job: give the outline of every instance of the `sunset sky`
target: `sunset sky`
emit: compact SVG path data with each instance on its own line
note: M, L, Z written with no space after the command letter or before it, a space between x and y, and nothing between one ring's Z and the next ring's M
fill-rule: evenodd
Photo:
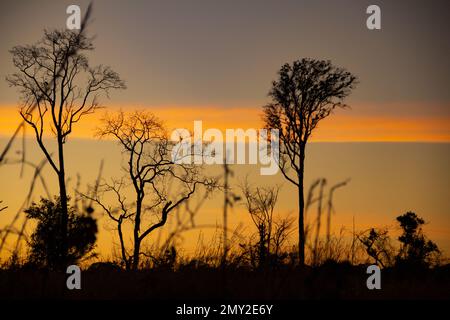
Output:
M329 59L358 76L359 84L347 101L352 109L339 112L335 119L323 125L323 131L317 133L316 140L344 141L449 141L450 115L450 77L448 12L450 6L447 1L434 1L432 7L421 1L379 1L382 13L382 30L370 31L365 27L366 11L369 1L150 1L95 1L93 22L89 25L89 35L95 36L95 50L90 54L91 64L110 64L126 81L128 90L113 93L111 101L102 101L106 105L127 108L152 108L158 112L163 108L171 119L182 112L182 119L193 119L206 108L211 122L236 122L236 110L246 110L241 121L245 126L260 126L260 107L268 102L267 93L279 67L284 63L303 57ZM15 45L33 43L40 39L44 28L64 28L67 15L64 11L71 1L2 1L1 5L0 74L2 78L14 71L9 50ZM18 93L0 80L0 108L5 109L15 108ZM4 111L0 134L5 134L11 127L13 112ZM88 1L78 1L82 10L87 8ZM85 136L90 134L79 130L78 134ZM19 21L20 27L11 28Z
M392 225L396 216L407 210L414 210L432 223L428 226L440 245L450 251L450 175L448 169L450 157L450 5L449 1L393 1L376 1L382 11L382 30L372 32L366 28L366 8L374 1L312 1L308 0L286 1L117 1L95 0L92 20L87 33L94 37L95 50L89 54L91 64L111 65L126 82L128 89L112 92L110 99L101 99L106 111L148 109L164 120L170 129L184 127L192 130L193 120L202 120L206 128L261 128L261 107L269 101L267 94L281 64L305 57L331 60L333 64L347 69L358 77L358 85L346 102L351 108L338 111L322 123L312 137L312 141L323 143L313 147L308 163L307 183L322 175L335 182L351 177L352 182L337 200L337 211L343 212L336 225L348 227L355 215L360 228L375 225ZM64 28L69 4L79 4L83 13L89 1L24 1L2 0L0 6L0 150L6 143L6 139L15 129L20 119L17 112L18 92L4 81L5 76L15 71L8 51L14 46L34 43L42 37L44 28ZM94 140L93 133L102 115L102 111L87 118L76 127L67 148L73 156L68 162L70 177L80 172L87 183L93 180L101 159L106 159L105 176L120 176L120 152L109 142ZM23 199L17 190L26 190L29 175L19 180L19 168L15 171L2 167L0 171L0 200L7 202L10 209L0 220L0 227L13 215ZM284 213L295 212L297 204L288 198L290 187L286 185L280 210ZM220 200L209 203L213 217L203 218L210 223L220 223ZM30 155L33 160L41 159L42 155L35 147ZM81 155L92 151L92 158L88 163ZM110 236L102 235L103 246L107 246Z

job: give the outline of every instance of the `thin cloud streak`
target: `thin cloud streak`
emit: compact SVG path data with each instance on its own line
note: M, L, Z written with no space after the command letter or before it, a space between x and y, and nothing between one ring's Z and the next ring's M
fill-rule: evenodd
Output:
M369 115L358 115L352 110L345 110L324 121L312 138L312 142L450 142L450 116L442 116L432 115L423 117L415 116ZM216 128L225 133L225 129L235 129L262 128L261 107L230 107L208 106L195 107L191 106L139 106L114 106L98 112L81 121L76 126L73 133L73 138L94 138L95 130L100 124L105 112L113 112L118 110L147 109L164 121L169 129L184 128L192 131L194 120L201 120L203 124L203 130L210 128ZM2 116L0 120L0 136L11 136L21 118L15 106L0 106ZM352 109L359 109L358 105Z

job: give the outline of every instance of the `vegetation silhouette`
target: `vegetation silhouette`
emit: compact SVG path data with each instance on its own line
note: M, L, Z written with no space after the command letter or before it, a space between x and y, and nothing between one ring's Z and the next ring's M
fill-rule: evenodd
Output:
M285 63L278 72L278 77L273 83L268 96L273 100L263 108L263 119L267 128L279 129L280 149L280 157L279 166L282 173L289 182L295 185L298 191L298 234L299 266L305 266L305 246L306 242L304 216L305 211L304 184L306 145L313 132L321 121L331 115L332 111L337 108L345 108L344 100L355 86L357 78L349 72L342 68L336 67L329 61L304 58L295 61L291 64Z
M59 197L61 204L59 229L61 246L58 259L60 270L66 269L68 256L68 226L69 220L64 151L64 146L76 123L85 116L94 112L100 107L98 99L101 93L107 93L112 89L122 89L126 86L117 73L109 67L102 65L91 67L87 57L83 52L93 50L92 40L86 37L83 33L69 30L46 30L41 41L34 45L20 46L15 46L10 52L13 58L13 63L18 72L8 75L6 79L10 86L18 88L21 95L22 105L20 109L20 114L24 121L33 131L37 143L58 178L59 192ZM44 139L44 133L53 133L57 146L57 155L54 159Z
M99 196L92 197L86 196L102 207L109 217L117 223L117 229L120 241L122 261L126 268L136 270L139 266L141 251L141 245L145 238L153 232L166 224L169 214L188 200L203 186L207 193L212 191L217 185L215 179L207 177L202 174L202 167L195 164L173 162L172 153L177 144L170 140L162 121L150 112L137 112L126 113L122 111L114 115L106 115L103 121L103 126L98 129L98 137L111 137L116 140L127 158L126 179L131 185L135 198L133 203L127 203L121 193L121 188L125 185L123 180L115 181L111 184L103 184L103 192L112 192L117 196L118 208L107 207ZM122 234L122 224L125 220L131 222L133 226L133 248L129 254ZM172 193L168 185L176 189L176 193Z
M354 75L328 61L304 58L282 66L269 93L272 102L262 108L265 127L280 130L281 171L285 178L297 187L298 211L298 228L294 227L291 219L278 219L276 209L280 186L253 186L247 181L240 186L242 197L232 191L233 169L224 161L223 186L218 179L206 176L201 166L173 162L171 154L175 145L169 138L164 122L151 113L140 111L107 115L98 131L98 136L113 138L120 146L126 162L123 177L108 180L99 178L90 193L77 193L91 203L83 213L76 204L70 207L67 192L64 147L76 123L100 107L98 97L112 89L125 89L125 83L111 68L103 66L91 67L84 53L93 49L92 40L84 34L86 17L80 31L46 31L42 40L35 45L14 47L11 51L14 65L19 71L6 78L10 85L19 88L22 100L20 111L23 121L18 130L26 124L33 129L37 143L46 158L37 166L28 199L44 165L48 162L58 178L59 196L52 199L43 181L48 198L29 205L28 201L19 211L26 214L25 222L17 233L25 238L26 219L37 220L37 225L28 239L28 254L21 261L16 246L11 259L0 268L0 297L61 297L61 292L68 298L148 298L159 299L232 298L241 299L364 298L449 298L450 270L436 244L427 238L422 229L424 220L411 211L397 217L402 233L398 238L398 244L390 237L388 228L372 228L358 234L353 230L350 243L344 231L337 235L331 233L331 216L334 211L333 194L337 189L346 185L348 180L332 185L326 197L326 179L316 179L305 199L304 192L305 159L307 142L322 120L331 115L334 109L346 107L344 100L354 88L357 81ZM216 225L216 235L210 243L204 244L199 241L195 254L187 255L175 240L183 231L205 227L194 223L194 216L200 207L192 210L188 203L203 190L203 200L214 192L224 191L223 226ZM89 265L87 258L93 257L98 228L91 206L98 206L113 223L120 243L120 253L108 260L100 259ZM239 228L228 230L228 210L242 199L257 232L245 235ZM82 265L83 291L60 291L65 282L65 268L70 264ZM366 266L374 263L383 268L383 292L369 291L366 286ZM161 246L145 247L144 241L162 229L169 228L167 221L172 218L175 226ZM47 132L53 133L57 147L55 158L43 139ZM317 218L310 226L305 220L306 213L313 203L317 203ZM0 156L1 165L17 133L17 130ZM326 213L326 238L321 237L321 219ZM298 231L298 245L290 245L289 234ZM128 201L123 191L130 187L134 198ZM180 220L179 212L188 212L188 224ZM132 225L132 235L124 234L124 224ZM0 246L1 251L11 228L7 227ZM107 203L107 194L114 196L115 203ZM8 209L0 200L0 212ZM405 282L404 269L411 273ZM23 150L21 162L26 163Z
M274 214L280 188L279 186L269 187L252 187L246 178L240 187L245 200L244 204L257 230L257 239L254 244L251 239L247 245L241 245L244 249L248 250L249 261L253 268L261 269L271 267L276 268L285 262L285 259L290 256L282 250L286 242L293 230L292 226L293 222L290 217L283 218L275 217Z
M442 260L441 252L436 244L427 238L423 232L421 226L425 224L425 221L415 213L410 211L397 217L396 219L402 229L402 233L398 238L400 246L396 249L387 229L377 229L373 228L358 235L358 239L363 245L368 256L373 259L374 263L382 267L395 267L403 270L408 269L414 271L418 269L428 269L440 264L440 260Z
M425 224L425 221L413 212L407 212L404 214L397 217L397 219L403 231L402 235L398 239L402 245L396 258L396 264L403 266L407 265L410 267L429 267L440 254L440 251L435 243L427 238L423 233L421 226Z
M314 266L298 268L297 262L287 259L265 260L271 263L261 264L257 239L256 254L230 241L230 250L226 266L222 264L222 248L213 244L208 244L205 250L193 256L183 256L182 251L172 246L149 259L151 263L136 270L124 270L120 265L120 259L93 263L82 272L83 282L83 290L65 291L65 297L69 299L190 299L285 299L289 300L304 299L443 299L449 299L448 286L450 282L449 266L435 261L420 265L420 269L384 263L382 274L382 290L368 290L366 286L366 269L373 257L361 255L358 264L352 264L349 260L350 254L349 247L342 244L335 245L334 235L331 235L328 243L334 252L340 251L344 255L331 258L324 255ZM57 298L61 294L60 287L64 277L61 273L55 272L43 274L26 267L16 269L3 268L0 272L0 296L14 298L34 297L37 291L41 296ZM296 254L296 248L281 247L278 257ZM222 282L224 272L231 281ZM357 251L364 254L364 244ZM368 236L374 238L374 234L371 229ZM218 235L217 239L222 242L222 236ZM10 286L15 283L14 291ZM54 209L54 203L49 207ZM225 290L219 286L226 286Z
M31 236L29 245L30 249L28 257L28 264L40 268L45 268L51 270L57 269L62 248L61 244L60 219L62 209L60 199L56 197L54 201L42 198L38 204L34 203L24 211L29 219L37 220L37 224ZM92 212L88 212L84 214L77 212L74 207L67 208L68 216L68 247L67 264L77 264L81 258L92 252L94 248L96 240L97 229L97 221L92 216Z
M358 236L359 241L364 245L367 255L374 260L374 263L384 268L384 267L392 265L394 256L393 249L389 235L387 230L378 230L372 227L366 236L364 233Z

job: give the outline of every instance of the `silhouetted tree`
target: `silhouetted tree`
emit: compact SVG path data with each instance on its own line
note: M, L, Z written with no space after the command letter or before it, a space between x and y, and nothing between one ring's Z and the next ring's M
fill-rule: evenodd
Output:
M396 218L403 230L402 234L398 239L401 243L401 247L398 255L397 256L397 264L405 264L417 266L430 266L430 257L434 254L439 254L440 251L435 243L427 239L422 230L421 226L425 224L425 221L413 212L408 212Z
M249 247L251 263L257 267L276 266L287 256L281 252L282 248L292 229L292 219L288 217L286 218L278 218L274 216L274 212L280 190L280 186L266 187L252 187L247 179L241 184L240 188L243 194L244 204L257 230L258 239L255 246L251 242ZM252 253L256 250L256 256Z
M46 267L50 269L54 269L58 268L59 258L61 255L62 245L60 219L62 209L59 197L53 201L42 198L39 204L33 203L25 212L28 218L37 220L37 224L36 228L31 236L30 245L29 262L40 267ZM92 212L88 212L84 214L77 213L74 207L67 208L68 216L68 244L67 263L74 264L80 259L93 250L96 241L97 225L97 221L91 216Z
M99 205L111 220L115 222L120 245L120 252L122 263L127 270L131 269L132 257L128 256L124 237L123 230L124 222L125 222L134 215L134 213L125 202L126 198L122 193L123 189L125 189L126 185L123 179L118 181L113 179L112 183L104 183L100 185L97 191L92 195L82 194L82 196L91 200ZM116 200L117 205L113 205L113 206L105 204L101 199L105 193L113 193Z
M67 263L66 259L68 252L68 204L65 178L64 145L73 129L73 125L86 115L94 112L99 106L98 98L100 93L107 93L111 89L125 88L124 82L120 79L119 75L110 68L102 65L90 68L87 57L81 52L93 50L92 40L82 34L67 30L61 31L54 31L45 31L43 39L35 45L17 46L10 51L13 57L13 64L19 71L7 77L10 86L18 87L21 94L22 106L20 110L20 114L25 122L32 128L37 142L58 178L61 206L59 227L61 247L60 254L60 268L64 268ZM55 160L43 139L46 132L54 134L57 145L57 156Z
M364 245L367 255L373 259L376 264L382 267L386 267L392 264L394 256L393 249L387 230L378 230L373 228L357 236L358 240Z
M125 261L131 261L131 269L138 269L139 263L141 242L153 231L165 225L167 221L169 213L186 201L203 185L208 192L217 186L215 180L204 177L201 173L202 167L195 164L177 163L172 160L172 153L175 143L170 140L167 132L161 120L149 112L134 112L127 114L120 112L115 116L106 116L103 120L103 127L99 129L98 134L102 137L111 137L117 140L127 158L127 165L126 170L128 179L134 192L135 198L134 203L125 203L124 198L119 198L119 208L115 211L117 215L113 218L119 225L125 218L133 223L133 251ZM121 195L117 187L109 186L108 188L114 191L117 195ZM93 198L97 203L102 204L101 199ZM176 190L174 194L170 192L171 187ZM106 206L102 205L103 209L107 209L112 213ZM153 219L150 218L148 214L153 215Z
M259 240L257 244L258 260L259 266L261 267L266 264L271 246L272 234L274 225L273 224L273 213L278 197L279 187L266 188L260 187L252 188L246 179L241 188L241 190L244 196L245 201L245 205L256 228L257 228Z
M272 88L269 93L272 102L264 107L264 119L266 127L270 129L279 129L280 147L280 157L279 166L285 178L296 186L298 190L299 216L299 262L302 267L305 261L304 194L304 176L306 144L312 133L322 119L328 117L335 108L341 108L346 106L343 102L344 98L349 95L356 82L356 78L344 69L333 66L330 61L326 61L310 59L301 59L289 64L284 64L278 73L278 79L272 83ZM292 176L289 172L289 167L295 172Z

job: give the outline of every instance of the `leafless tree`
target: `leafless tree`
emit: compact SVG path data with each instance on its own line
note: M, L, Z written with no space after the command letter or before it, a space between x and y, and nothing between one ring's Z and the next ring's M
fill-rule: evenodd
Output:
M139 267L140 250L143 240L155 230L165 225L170 213L186 201L202 186L206 188L206 192L212 191L217 185L215 179L203 176L201 166L190 164L175 162L170 158L175 144L170 139L162 121L149 112L138 111L129 113L121 111L116 115L106 115L103 121L103 125L98 132L99 137L111 137L118 141L127 160L127 164L124 169L135 199L131 204L121 195L123 182L113 184L106 187L106 191L111 191L116 195L119 205L116 215L112 210L102 203L102 199L96 197L95 201L100 204L110 218L117 222L119 228L125 220L131 221L133 229L133 249L128 258L122 238L122 257L134 270ZM175 195L170 189L176 190Z
M111 183L104 183L99 185L97 191L91 194L81 193L82 197L92 200L95 204L99 205L111 220L115 222L120 245L120 251L122 262L126 269L130 270L132 260L127 252L126 246L124 238L123 227L124 222L131 218L134 214L126 204L126 198L122 193L122 189L126 186L124 179L118 180L113 179ZM112 193L116 199L116 205L107 205L102 199L106 193Z
M280 186L266 187L252 187L247 178L241 183L240 188L244 197L244 204L258 232L257 253L257 261L260 268L270 262L279 262L273 260L279 258L280 250L291 232L292 222L290 218L278 219L274 216L274 212L280 190Z
M304 177L306 144L311 135L321 121L330 115L335 108L341 108L346 106L343 102L344 98L350 93L356 82L356 78L344 69L333 66L330 61L326 61L310 59L301 59L289 64L284 64L278 73L278 79L273 82L269 95L273 101L264 107L264 119L267 129L278 129L280 141L280 157L279 166L284 177L296 186L298 191L299 215L299 262L302 267L305 261L305 239L304 216L305 203L304 198ZM291 168L295 173L290 173Z
M356 236L359 241L364 245L367 255L372 258L377 265L384 267L391 265L393 261L393 248L387 229L379 230L372 228L372 229L362 232Z
M92 41L82 34L67 30L59 31L46 31L41 41L34 45L16 46L10 51L13 57L13 64L19 70L6 78L10 85L20 89L22 103L20 114L25 122L33 129L37 143L54 171L57 175L61 202L61 251L60 256L62 269L65 265L64 261L67 254L67 225L68 219L67 204L68 200L66 188L64 156L64 145L72 131L75 123L79 122L81 118L93 112L100 107L98 99L101 93L108 93L110 89L125 88L124 82L120 79L119 75L109 67L102 65L90 68L87 56L82 53L93 49ZM52 133L55 137L57 145L57 156L54 158L44 139L47 133Z
M259 238L258 243L258 258L260 266L264 264L269 253L272 238L273 224L273 215L279 192L279 187L266 188L262 187L251 188L247 178L241 186L241 190L244 196L245 201L245 205L255 226L257 229Z
M285 218L275 219L274 222L274 229L272 237L272 252L275 257L279 257L284 245L287 241L294 229L292 228L294 221L291 217L283 217Z

